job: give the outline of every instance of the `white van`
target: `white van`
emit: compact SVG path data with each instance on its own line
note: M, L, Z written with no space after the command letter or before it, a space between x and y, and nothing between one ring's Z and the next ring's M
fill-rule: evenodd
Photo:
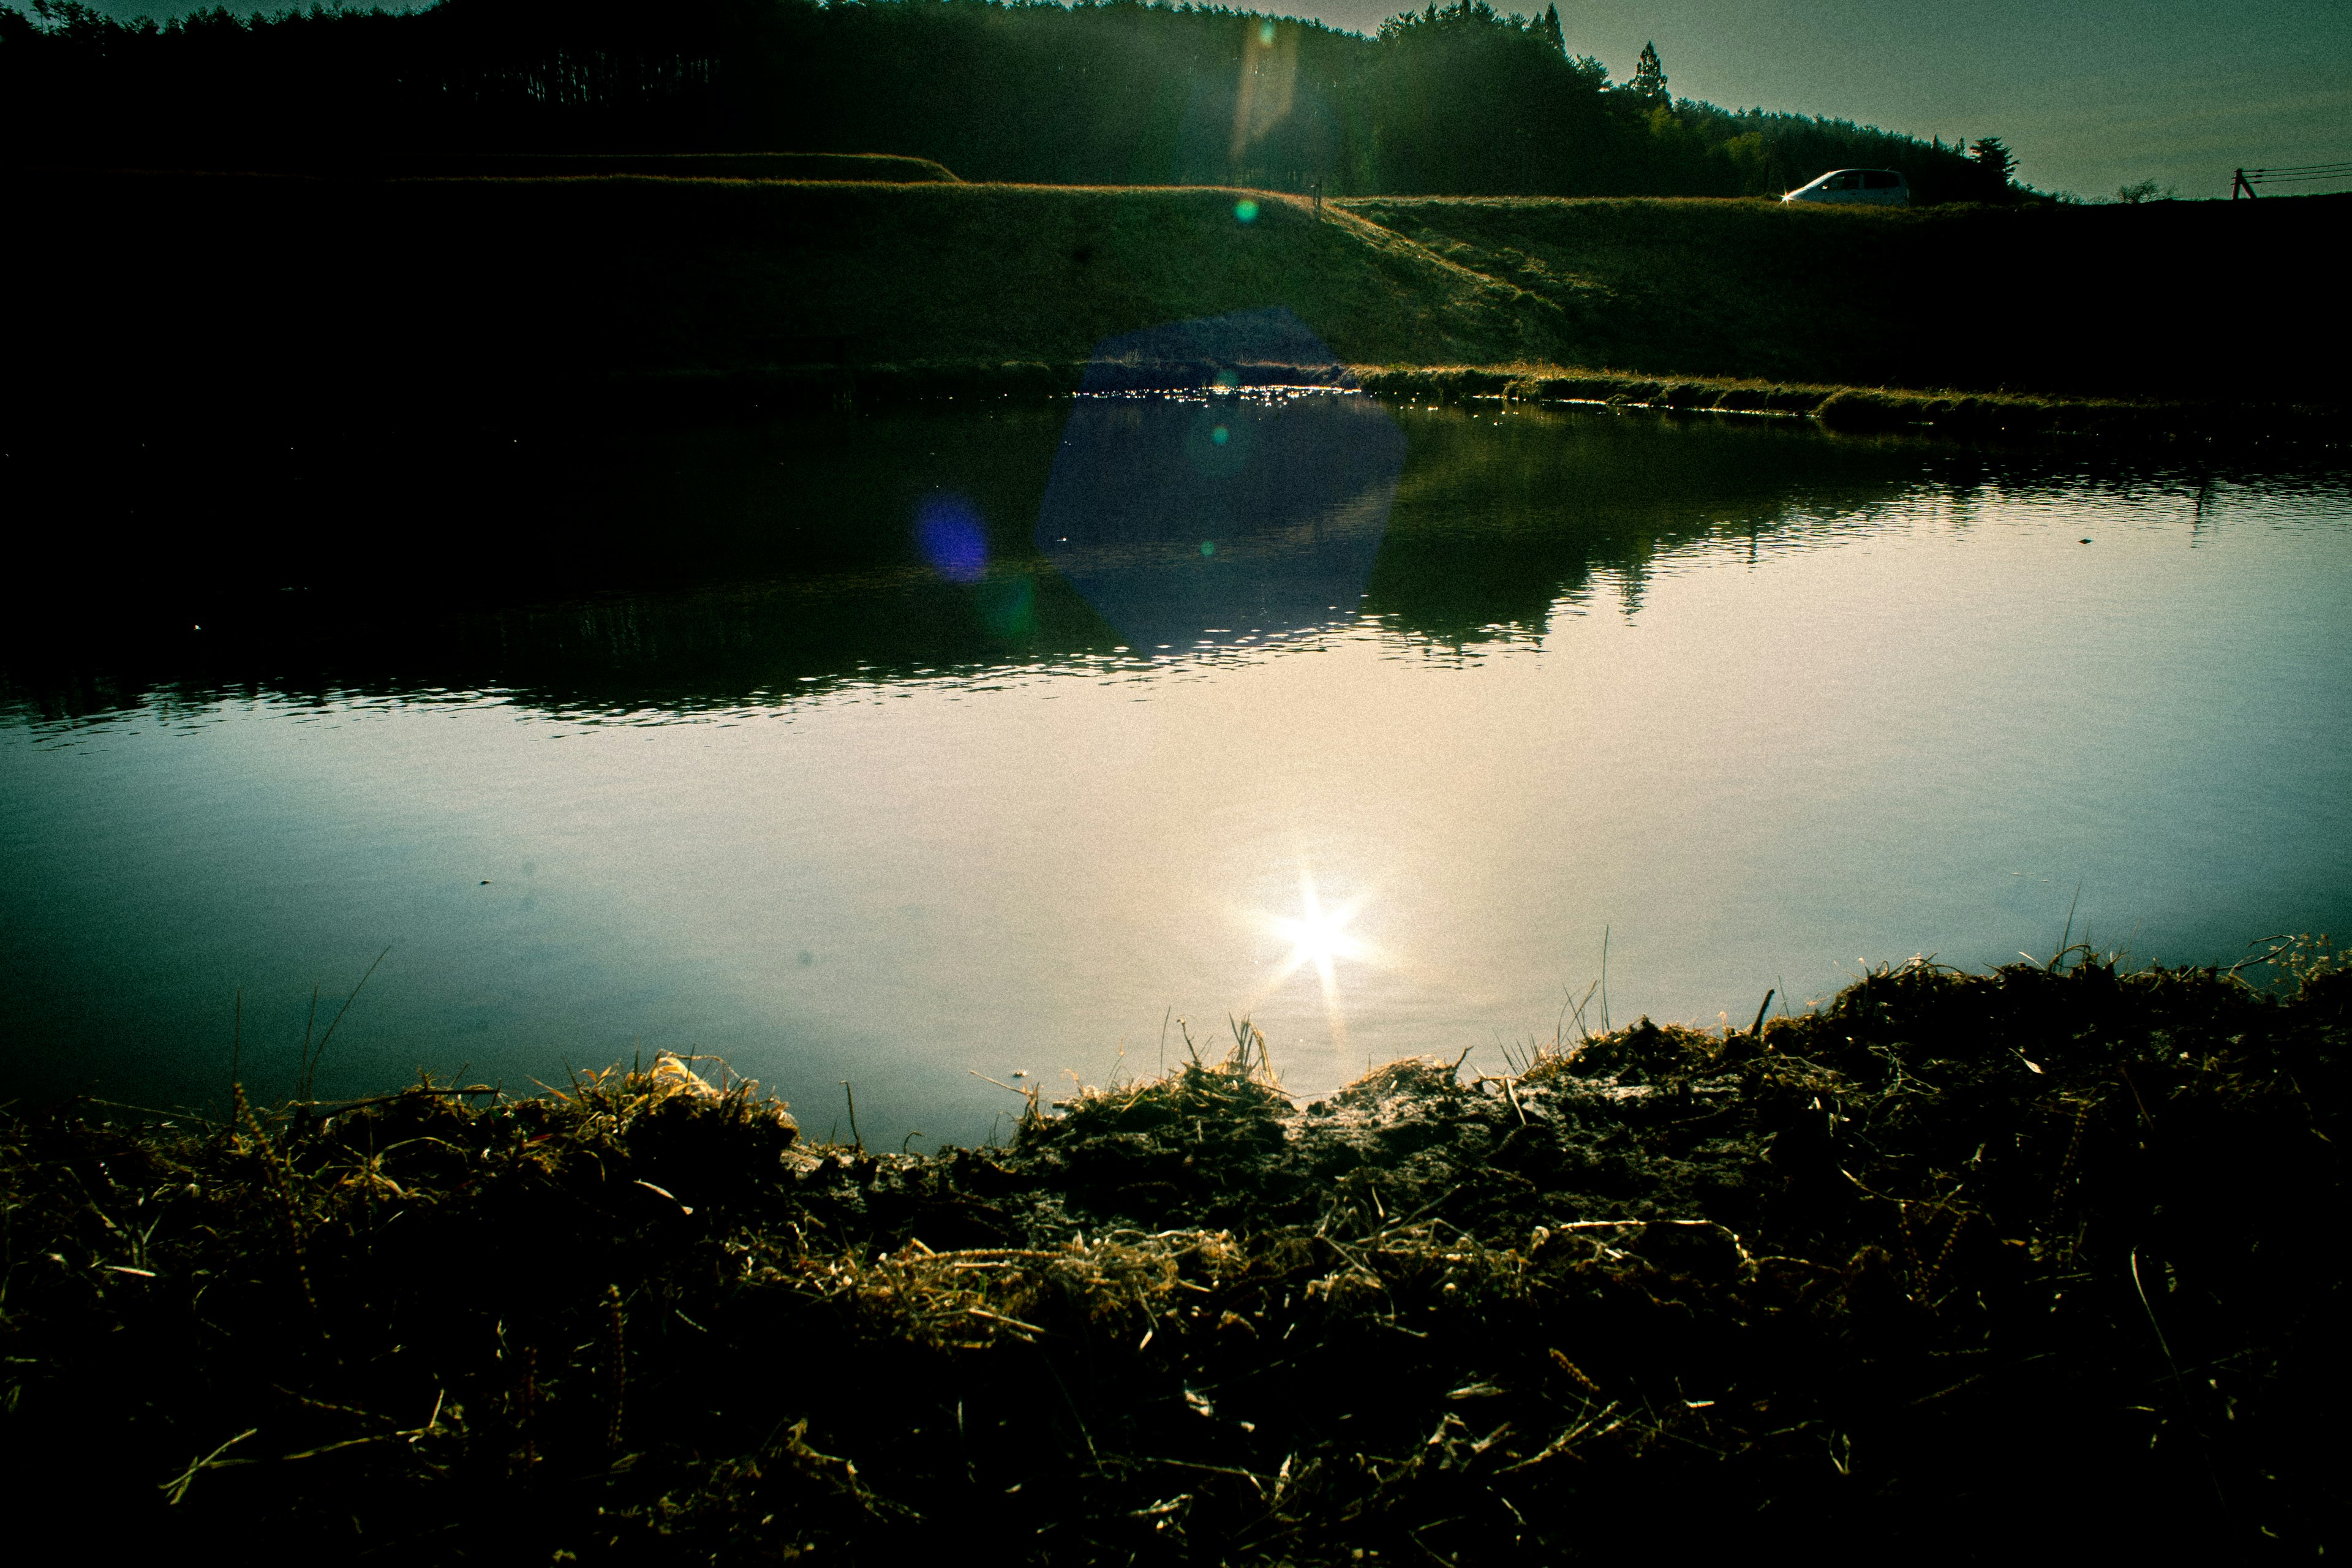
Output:
M1910 195L1905 176L1898 171L1874 169L1841 169L1825 174L1802 187L1783 195L1783 202L1811 202L1907 206Z

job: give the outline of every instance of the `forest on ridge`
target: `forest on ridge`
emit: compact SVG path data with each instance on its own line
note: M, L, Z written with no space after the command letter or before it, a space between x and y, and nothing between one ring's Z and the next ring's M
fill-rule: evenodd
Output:
M1920 201L2017 199L2002 148L1978 154L1848 121L1718 106L1674 95L1654 48L1622 80L1565 35L1556 7L1534 17L1497 12L1483 0L1400 13L1370 37L1216 5L957 0L687 0L656 7L623 0L447 0L418 12L299 9L239 17L220 7L167 23L115 21L77 0L32 0L30 12L0 8L0 121L16 163L391 172L421 160L493 153L878 152L936 159L967 180L1119 184L1223 184L1346 195L1772 195L1843 164L1901 168Z

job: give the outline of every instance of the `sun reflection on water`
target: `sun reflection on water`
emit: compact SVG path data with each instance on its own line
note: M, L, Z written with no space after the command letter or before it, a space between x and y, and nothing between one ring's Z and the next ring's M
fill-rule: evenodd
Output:
M1319 896L1311 871L1302 866L1299 876L1299 914L1295 917L1265 913L1256 915L1256 923L1265 931L1294 944L1292 952L1261 984L1253 1001L1272 994L1303 968L1312 966L1318 979L1335 1049L1345 1052L1346 1021L1339 987L1337 962L1378 963L1377 949L1348 930L1370 897L1362 893L1336 907L1327 908Z

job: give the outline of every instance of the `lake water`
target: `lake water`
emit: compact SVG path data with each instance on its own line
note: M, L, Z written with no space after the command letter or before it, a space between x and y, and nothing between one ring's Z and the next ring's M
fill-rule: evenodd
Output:
M522 1087L664 1047L719 1052L826 1133L852 1079L867 1142L985 1138L1019 1102L971 1074L1054 1088L1146 1072L1252 1017L1302 1098L1398 1055L1444 1054L1494 1070L1603 976L1609 1017L1747 1022L1769 988L1801 1007L1867 965L1922 953L1979 967L2081 938L2165 963L2232 962L2266 932L2352 929L2352 489L2342 471L1833 438L1808 426L1588 411L1427 408L1318 396L940 405L630 432L120 454L67 474L11 455L5 483L54 546L21 592L0 719L0 979L20 1086L165 1105L221 1100L240 993L243 1074L263 1094L288 1094L315 984L323 1023L386 948L319 1071L322 1095L379 1090L428 1068Z

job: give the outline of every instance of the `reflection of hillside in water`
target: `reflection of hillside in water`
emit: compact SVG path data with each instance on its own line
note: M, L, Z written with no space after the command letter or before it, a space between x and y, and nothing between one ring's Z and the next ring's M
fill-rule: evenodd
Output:
M1406 468L1364 607L1401 633L1454 644L1541 632L1559 602L1582 598L1604 574L1636 608L1643 583L1658 558L1702 541L1733 536L1765 546L1786 538L1791 521L1862 513L1907 490L1922 479L1922 449L1910 445L1864 446L1827 437L1807 424L1479 406L1474 411L1401 412L1409 447ZM1969 482L1946 460L1937 478Z
M660 713L772 704L833 685L1149 657L1350 623L1352 603L1391 633L1454 644L1541 631L1554 607L1606 576L1634 604L1653 562L1701 540L1799 542L1813 520L1862 513L1919 483L2032 485L2037 460L2011 458L2000 470L1912 444L1835 441L1807 426L1605 413L1386 410L1365 398L1314 396L1288 405L1220 400L1041 405L969 412L949 405L605 438L389 454L363 442L334 454L248 460L109 477L98 508L119 508L142 571L92 574L53 561L51 580L92 585L12 625L7 678L27 707L58 715L124 704L160 686L190 700L244 691L417 695L503 689L522 704L575 712ZM976 532L950 573L927 558L913 520L944 496ZM1222 500L1195 448L1223 423L1211 468L1233 447L1280 459ZM1383 531L1380 514L1400 427L1403 462ZM1065 426L1100 439L1075 471Z
M1388 409L1360 395L1310 392L1297 396L1080 397L1074 406L1035 530L1036 545L1057 576L1071 584L1136 653L1244 645L1353 621L1379 552L1403 446Z

